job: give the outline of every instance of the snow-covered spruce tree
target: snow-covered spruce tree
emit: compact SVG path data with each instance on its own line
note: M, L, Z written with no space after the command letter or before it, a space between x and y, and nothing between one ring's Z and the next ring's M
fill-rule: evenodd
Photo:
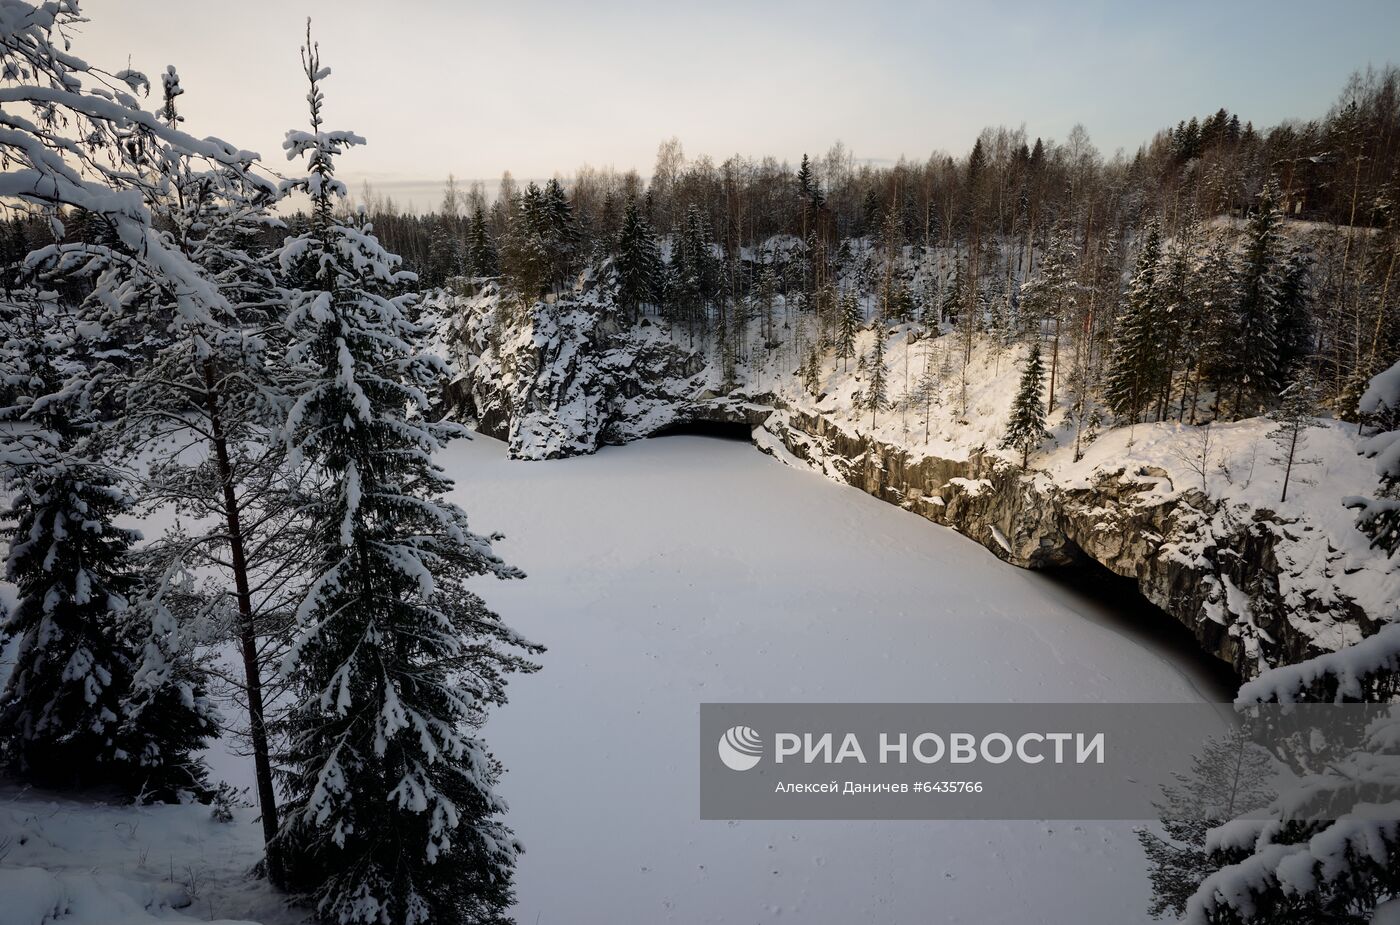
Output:
M467 272L474 279L494 277L499 273L499 258L489 230L487 218L482 207L478 206L473 213L468 234L467 257Z
M1021 454L1021 468L1026 468L1030 451L1036 449L1048 434L1045 422L1046 409L1042 396L1045 374L1040 345L1037 341L1029 351L1016 396L1013 403L1006 433L1001 444L1002 448L1018 450Z
M663 265L655 238L641 212L635 197L629 197L625 211L617 245L616 265L619 279L619 300L629 321L636 321L645 305L658 303L661 293Z
M836 356L843 360L843 371L848 368L849 359L855 356L856 342L860 325L863 320L860 306L854 290L847 290L839 297L838 326L836 341Z
M697 325L703 330L707 323L709 304L717 290L716 280L718 276L709 223L693 202L687 209L684 222L671 253L672 299L679 314L677 319L685 322L693 334Z
M871 425L875 426L877 412L888 408L888 370L885 360L885 329L881 319L876 319L873 329L874 337L866 369L870 377L862 397L861 406L872 414Z
M1371 804L1396 790L1395 771L1400 733L1393 720L1373 722L1358 750L1342 749L1295 769L1304 776L1260 811L1218 826L1206 833L1205 846L1211 869L1186 901L1184 921L1201 925L1272 925L1283 922L1367 925L1379 905L1400 896L1400 806ZM1359 702L1392 704L1400 693L1400 625L1390 624L1366 639L1340 650L1268 671L1240 688L1236 704Z
M132 798L173 800L202 789L205 769L195 756L215 730L217 716L202 690L202 676L162 611L142 604L129 552L140 535L113 523L133 505L109 466L97 458L90 436L95 421L80 377L64 367L85 362L77 318L52 302L35 300L21 332L25 337L5 343L6 377L16 387L17 403L0 411L10 428L0 448L1 488L12 498L3 522L7 544L6 579L16 587L19 600L0 628L0 637L17 639L14 667L0 696L0 764L44 787L113 787Z
M1279 295L1282 266L1279 228L1283 219L1277 205L1278 193L1276 185L1271 180L1260 193L1258 202L1245 231L1245 245L1239 275L1240 299L1228 330L1226 364L1231 384L1232 401L1231 412L1237 418L1255 410L1278 390L1280 369L1279 318Z
M442 498L451 485L431 456L457 428L425 421L426 393L446 372L441 362L415 348L426 333L405 319L407 275L365 225L338 220L333 203L345 190L334 177L334 158L361 138L323 129L321 82L328 76L309 31L302 58L309 83L310 131L288 133L288 156L307 156L309 175L291 185L311 196L311 229L283 245L283 267L310 266L308 284L287 292L295 402L285 427L293 450L323 475L323 484L302 499L316 558L311 588L299 608L296 640L286 663L296 696L288 718L286 801L280 850L290 887L312 901L324 922L409 925L500 922L512 898L512 869L521 847L500 819L506 807L493 790L500 768L474 733L490 706L504 702L506 673L535 668L521 654L540 650L508 629L465 584L474 575L517 576L467 524L465 513Z
M1189 279L1190 300L1198 305L1200 314L1198 357L1191 387L1191 423L1195 424L1201 390L1207 384L1215 392L1214 413L1217 418L1224 388L1229 376L1231 349L1231 323L1239 296L1238 267L1226 236L1217 233L1210 237L1198 269Z
M1145 228L1144 241L1127 291L1124 308L1116 323L1109 368L1104 388L1106 403L1115 414L1137 421L1143 410L1156 398L1161 377L1160 332L1158 277L1162 254L1162 239L1160 225L1154 218Z
M1200 316L1198 304L1192 298L1191 276L1194 268L1198 234L1195 220L1189 217L1166 247L1160 275L1161 313L1162 374L1159 380L1160 391L1155 398L1157 421L1167 420L1170 415L1174 389L1177 383L1176 371L1180 368L1190 369L1191 356L1199 341ZM1186 392L1186 382L1182 380L1183 397Z
M1393 557L1400 549L1400 361L1373 377L1360 400L1358 409L1362 417L1366 435L1360 446L1362 454L1376 459L1376 470L1380 478L1381 490L1378 497L1370 498L1355 496L1346 498L1343 503L1358 511L1358 528L1371 538L1372 545L1386 550Z
M75 0L34 4L18 0L6 0L0 8L0 158L6 165L0 176L0 199L12 197L44 209L74 208L80 218L102 227L111 244L108 251L164 280L178 296L178 311L184 317L200 317L227 305L217 290L153 224L147 203L160 195L165 176L152 161L174 151L245 174L257 156L215 139L195 139L142 108L134 94L149 89L149 80L135 70L108 74L71 53L75 28L85 21Z
M821 357L814 345L801 361L799 372L804 387L807 392L814 396L819 394L821 383Z

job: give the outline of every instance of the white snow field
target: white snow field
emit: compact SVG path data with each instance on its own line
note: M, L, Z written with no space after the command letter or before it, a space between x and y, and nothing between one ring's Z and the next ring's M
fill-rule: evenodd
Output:
M485 737L508 769L501 788L513 807L508 819L526 845L517 880L519 925L680 922L914 923L1147 922L1148 883L1131 822L717 822L698 819L698 704L707 701L1182 701L1228 699L1231 693L1195 659L1042 575L1007 566L969 539L808 471L789 468L741 442L673 435L551 463L507 461L505 444L481 436L452 444L443 459L477 531L507 533L498 550L529 575L522 581L480 580L478 590L515 627L549 647L541 674L515 679L509 704L491 719ZM0 925L143 925L172 921L291 923L302 918L246 873L259 857L260 831L247 808L230 825L211 821L208 807L102 806L6 787L0 793ZM252 785L251 762L219 747L210 756L214 774L242 787Z
M483 581L477 590L520 631L549 646L542 672L513 683L510 703L488 724L486 738L509 770L501 786L512 807L509 820L527 847L516 880L521 925L676 922L910 923L1145 922L1149 887L1131 823L999 822L717 822L698 819L698 704L709 701L1182 701L1227 699L1210 676L1121 628L1121 622L1044 577L1005 565L968 539L810 472L793 470L737 441L675 435L603 450L593 457L530 463L506 461L504 444L484 437L453 445L445 461L476 529L507 533L498 550L529 574L522 582Z

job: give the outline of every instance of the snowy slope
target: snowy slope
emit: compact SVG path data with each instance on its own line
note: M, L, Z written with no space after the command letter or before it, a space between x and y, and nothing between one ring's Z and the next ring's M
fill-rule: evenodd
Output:
M1081 444L1082 458L1075 461L1075 436L1062 406L1048 419L1052 434L1031 457L1027 485L1044 504L1060 505L1062 518L1102 524L1112 550L1126 540L1147 540L1137 552L1115 561L1103 558L1079 535L1080 546L1109 567L1138 580L1141 591L1203 637L1211 634L1202 624L1220 625L1233 642L1235 666L1250 676L1271 665L1339 649L1400 614L1400 561L1371 546L1342 500L1350 495L1376 496L1379 486L1373 462L1360 455L1357 425L1321 418L1301 436L1286 500L1281 500L1284 466L1269 435L1275 423L1263 417L1203 428L1169 422L1112 428ZM999 449L1025 348L997 351L978 346L969 365L965 415L956 373L924 420L927 407L896 407L875 417L856 406L864 378L855 370L828 369L817 398L790 384L780 392L789 408L819 419L848 443L867 444L912 466L923 461L965 463L979 474L998 476L1003 491L1019 480L1014 452ZM893 397L902 395L906 364L915 380L926 361L937 367L954 347L955 335L917 341L895 328L886 353ZM1155 580L1173 563L1193 571L1209 592L1201 604ZM836 479L849 482L862 461L839 458L818 446L817 466ZM1145 538L1136 519L1151 510L1173 511L1169 520L1180 532ZM1255 585L1246 593L1232 593L1226 571ZM979 540L996 525L975 523L957 525ZM1027 526L1055 533L1063 522ZM925 515L941 521L940 512L924 509ZM1048 534L1026 538L1044 542Z
M261 831L249 810L237 810L231 823L213 821L209 806L112 806L45 795L7 785L0 789L0 925L151 925L158 922L210 922L222 925L256 922L265 925L294 925L304 917L290 910L262 882L246 876L261 855Z

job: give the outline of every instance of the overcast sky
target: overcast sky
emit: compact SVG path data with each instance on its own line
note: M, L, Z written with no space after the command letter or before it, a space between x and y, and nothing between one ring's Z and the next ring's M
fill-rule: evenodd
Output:
M448 172L460 178L545 177L588 163L650 172L660 140L678 135L688 154L775 156L796 162L803 152L821 153L839 138L859 157L880 161L906 156L922 160L935 149L963 154L985 124L1025 125L1029 134L1061 139L1080 121L1103 152L1134 148L1161 126L1225 106L1260 125L1324 113L1353 69L1400 59L1400 1L1114 3L946 2L783 3L764 0L676 3L402 0L392 2L279 0L83 0L90 22L73 50L95 64L156 72L173 63L182 74L187 129L259 151L274 169L283 170L282 132L305 125L305 89L297 55L308 13L332 76L325 85L329 126L358 131L370 144L342 160L342 176L356 188L366 178L399 201L430 208Z

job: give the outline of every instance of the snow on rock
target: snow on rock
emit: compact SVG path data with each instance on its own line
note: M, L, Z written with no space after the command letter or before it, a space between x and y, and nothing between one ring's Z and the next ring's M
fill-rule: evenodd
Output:
M461 372L450 388L455 401L484 432L507 440L513 456L524 459L546 459L590 453L605 444L627 442L687 418L687 406L714 384L704 356L676 341L659 325L623 329L607 309L611 304L605 284L590 278L563 298L526 307L504 298L492 287L469 300L464 310L451 313L457 326L452 340Z

